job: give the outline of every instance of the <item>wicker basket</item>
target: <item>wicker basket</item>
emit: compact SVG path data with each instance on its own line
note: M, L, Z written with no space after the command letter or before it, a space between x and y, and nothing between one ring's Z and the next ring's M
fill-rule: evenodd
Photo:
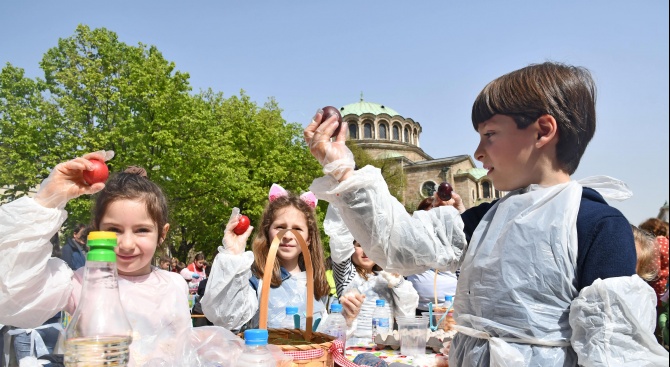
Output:
M268 329L269 338L267 343L279 346L285 354L293 356L294 360L291 367L333 367L332 345L334 338L329 335L312 331L313 319L314 285L313 267L308 247L301 235L297 231L290 229L284 229L277 234L271 244L265 266L259 308L259 328L267 330L269 293L270 289L272 272L279 244L286 232L291 231L301 247L307 273L307 296L306 319L306 330L294 329Z

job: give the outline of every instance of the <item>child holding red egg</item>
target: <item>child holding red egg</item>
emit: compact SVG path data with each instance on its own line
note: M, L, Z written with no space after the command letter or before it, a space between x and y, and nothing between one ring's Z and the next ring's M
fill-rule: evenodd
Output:
M64 310L73 315L79 304L85 267L73 272L63 260L51 257L51 244L49 240L61 227L68 215L64 209L68 201L83 195L96 194L92 224L93 230L116 232L118 246L114 247L118 272L118 284L121 303L133 330L129 366L145 366L150 360L161 361L168 366L181 357L176 347L183 342L182 334L192 328L187 299L187 285L179 274L160 269L151 265L156 249L164 242L169 229L167 200L161 188L147 178L147 172L139 167L130 167L123 172L117 173L107 180L108 171L104 162L112 158L113 151L101 151L87 154L57 165L43 182L34 198L24 197L0 206L0 220L3 230L0 234L0 261L7 265L0 274L0 323L26 328L35 328L59 311Z
M299 196L290 193L274 183L269 194L269 201L260 220L261 227L254 238L251 251L245 252L246 242L254 227L249 227L240 235L235 230L241 220L238 213L235 209L226 227L222 246L212 265L205 296L201 302L203 311L207 318L215 324L234 331L258 327L259 303L263 274L271 243L278 232L284 229L293 229L298 231L309 247L310 253L305 255L292 232L287 232L281 239L271 280L272 284L269 295L268 328L281 328L286 306L298 306L303 328L305 320L304 315L306 304L306 275L304 261L304 256L310 256L314 272L314 320L327 317L325 302L330 290L326 279L324 253L315 216L316 199L310 192ZM319 325L324 325L323 319Z

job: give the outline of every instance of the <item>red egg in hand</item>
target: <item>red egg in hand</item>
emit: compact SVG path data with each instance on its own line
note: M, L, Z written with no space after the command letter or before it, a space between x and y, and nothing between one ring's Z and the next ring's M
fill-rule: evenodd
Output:
M97 159L90 159L90 161L93 166L93 170L87 170L83 171L83 177L86 183L90 185L97 183L104 183L107 179L109 175L109 171L107 166L104 162Z
M452 197L452 193L453 189L451 185L450 184L446 182L442 182L438 187L437 192L438 197L443 201L447 201L451 199Z
M248 217L244 215L241 215L238 220L238 224L237 225L233 230L233 232L237 235L241 235L245 233L249 227L250 225L250 221Z
M323 112L321 121L322 123L332 116L337 116L337 120L339 123L339 125L331 136L332 137L336 137L339 133L342 126L342 116L337 108L332 106L327 106L322 108Z

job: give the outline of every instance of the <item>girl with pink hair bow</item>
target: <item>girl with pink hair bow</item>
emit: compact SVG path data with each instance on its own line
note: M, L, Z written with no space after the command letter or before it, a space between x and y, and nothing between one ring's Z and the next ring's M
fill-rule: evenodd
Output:
M233 230L238 223L239 211L235 208L225 230L223 243L213 263L207 286L207 292L201 303L205 316L216 325L235 331L258 327L259 303L263 274L271 242L278 232L284 229L293 229L300 233L310 249L309 255L303 253L293 233L289 231L282 237L273 269L269 299L268 328L281 328L286 306L296 306L304 326L304 313L306 306L306 275L304 261L304 256L310 256L314 271L314 320L327 317L325 303L330 289L326 279L324 252L319 233L315 212L317 201L313 194L308 193L298 196L288 192L274 183L269 193L269 200L259 224L261 228L257 232L252 244L252 251L245 251L246 242L254 227L249 227L245 233L237 236ZM319 325L325 324L323 319Z

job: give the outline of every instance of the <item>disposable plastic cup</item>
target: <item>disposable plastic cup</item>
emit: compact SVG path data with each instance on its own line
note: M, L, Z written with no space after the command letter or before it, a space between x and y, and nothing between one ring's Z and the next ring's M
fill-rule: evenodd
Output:
M424 316L408 316L404 317L396 317L396 321L398 324L398 328L400 340L401 354L408 356L417 356L424 355L426 350L427 333L429 318Z
M444 313L435 312L431 313L433 318L432 323L430 323L430 313L428 312L421 312L421 314L429 320L429 327L431 324L433 325L439 328L441 328L439 324L440 324L440 321L444 322Z

